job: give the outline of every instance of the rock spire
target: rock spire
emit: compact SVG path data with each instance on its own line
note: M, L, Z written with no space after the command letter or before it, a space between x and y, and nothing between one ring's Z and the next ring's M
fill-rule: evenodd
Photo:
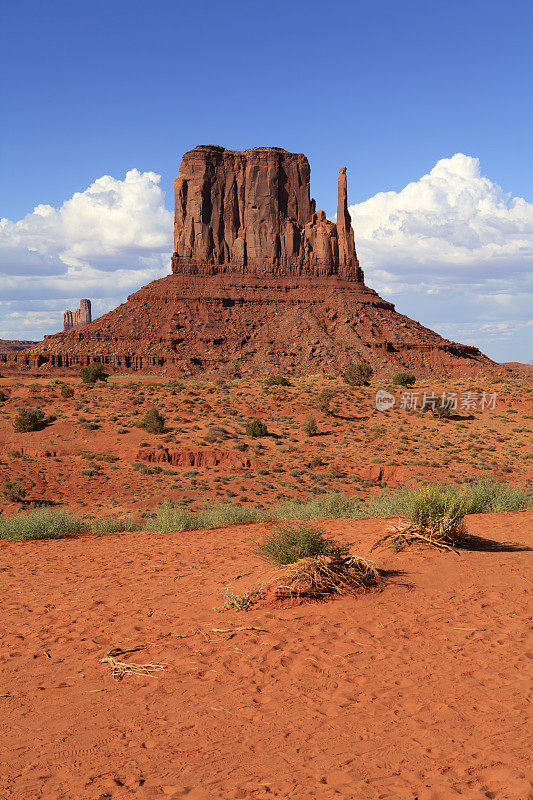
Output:
M213 274L227 272L255 275L316 276L337 275L362 282L363 276L356 255L350 217L347 208L346 167L339 172L339 211L337 224L328 220L324 212L315 209L315 202L310 196L310 169L308 159L302 154L290 153L280 148L255 148L244 151L231 151L215 145L204 145L184 154L175 186L174 254L171 267L174 273Z

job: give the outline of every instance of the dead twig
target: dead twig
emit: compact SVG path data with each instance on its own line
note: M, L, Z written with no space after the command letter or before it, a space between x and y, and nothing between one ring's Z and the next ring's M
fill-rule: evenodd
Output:
M224 639L229 640L235 636L238 632L245 631L251 631L266 632L265 629L261 629L253 626L239 626L241 627L226 629L214 628L210 629L214 632L228 633L231 634Z
M430 530L426 531L421 528L411 524L395 525L388 529L386 535L372 545L371 551L385 544L390 544L400 550L407 546L417 542L422 542L437 548L453 552L459 555L458 551L450 544L445 540L446 536L440 536Z
M118 659L122 656L145 649L145 646L138 646L131 649L125 650L121 648L114 648L107 652L105 656L100 661L111 665L113 679L118 680L122 680L125 675L132 674L143 676L147 676L157 671L165 669L165 665L149 663L144 664L130 663Z

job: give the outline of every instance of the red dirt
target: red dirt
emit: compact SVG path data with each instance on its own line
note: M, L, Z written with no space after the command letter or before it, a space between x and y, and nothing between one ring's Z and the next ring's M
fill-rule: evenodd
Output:
M227 501L260 504L267 508L287 500L302 500L323 492L338 492L367 499L387 487L393 488L421 480L458 481L487 477L505 484L533 486L531 437L533 418L529 381L449 381L438 384L418 381L413 391L421 397L455 391L459 397L468 392L497 394L495 409L460 410L452 421L434 419L430 414L398 408L401 390L383 382L356 390L323 378L293 381L294 386L266 388L262 381L236 380L220 385L205 381L159 382L154 378L136 377L135 383L118 376L93 388L71 381L74 397L62 399L60 382L5 379L0 382L0 390L9 397L0 407L0 485L18 478L27 492L26 499L69 505L76 513L130 515L152 510L165 499L184 500L193 508ZM12 423L21 407L38 408L58 419L39 432L16 433ZM158 436L137 427L152 405L164 414L168 431ZM375 409L376 388L386 388L396 396L396 407L385 414ZM258 416L273 435L256 440L245 434L245 421ZM336 391L331 406L335 413L328 415L319 409L319 396L324 388ZM308 437L301 428L310 416L317 420L318 435ZM0 515L22 510L21 504L6 503L0 492ZM133 468L140 464L156 472L148 475Z
M0 546L3 593L1 760L0 797L11 800L111 800L173 797L200 800L249 798L443 800L451 798L521 800L531 797L530 742L527 725L527 681L531 674L525 623L531 586L530 552L522 551L442 553L432 550L374 553L379 566L401 571L384 590L296 608L218 613L225 585L237 593L258 583L269 569L254 555L253 544L263 526L243 526L215 531L172 534L127 534ZM532 512L469 517L469 532L498 541L533 546ZM383 532L385 520L325 522L326 530L363 555ZM111 647L146 647L129 657L130 662L166 664L166 669L149 677L129 676L114 682L109 666L99 661ZM261 629L235 631L240 625Z

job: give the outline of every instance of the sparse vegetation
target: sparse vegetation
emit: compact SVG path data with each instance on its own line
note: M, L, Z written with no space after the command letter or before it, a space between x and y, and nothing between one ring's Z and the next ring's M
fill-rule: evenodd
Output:
M432 405L427 405L422 408L423 411L429 411L435 418L440 419L450 419L453 415L453 409L448 405L444 405L438 401L433 408Z
M264 521L266 515L255 507L235 505L229 503L211 507L207 507L197 512L187 510L167 502L161 505L156 511L155 515L146 521L145 529L157 532L164 532L185 531L203 529L210 529L235 524L241 524Z
M45 418L45 415L43 411L38 409L30 409L22 408L19 411L13 422L13 427L16 432L32 432L42 429Z
M140 530L141 526L135 519L127 518L121 518L109 516L106 516L94 521L91 525L91 532L99 534L130 532Z
M326 538L322 529L303 524L297 525L279 524L276 529L265 534L262 540L257 547L259 554L268 560L279 565L291 564L303 558L310 558L320 555L340 554L343 550L338 543Z
M155 408L150 408L146 413L141 424L141 426L148 432L154 434L160 434L165 432L165 417L159 413L159 411Z
M291 384L288 378L284 376L280 375L273 375L268 377L265 381L265 386L269 387L276 386L283 386L287 387L292 385Z
M268 435L268 430L267 425L258 419L254 419L246 424L245 431L247 436L254 438L259 438L264 437Z
M68 399L73 397L74 395L74 389L70 386L64 383L61 387L60 393L62 398L64 399Z
M94 362L82 368L80 372L80 377L84 383L93 385L100 381L106 382L109 376L105 371L103 365L98 362Z
M42 509L27 513L23 513L0 519L0 539L16 541L24 541L42 539L57 539L88 532L88 524L77 518L69 512L64 510L57 511Z
M516 486L512 487L504 485L488 480L476 481L469 485L466 490L470 501L470 513L502 512L521 511L526 510L530 504L528 494L523 488Z
M302 501L292 500L281 504L274 512L277 519L282 520L314 520L348 518L360 515L360 509L364 506L357 497L350 501L340 493L326 493Z
M247 611L252 606L258 595L257 590L244 589L240 595L236 595L231 589L230 587L227 587L223 597L223 604L221 607L213 609L221 612L229 610L237 612L242 611Z
M318 429L317 423L315 418L309 417L303 425L302 429L306 434L307 436L311 437L317 435Z
M1 491L2 495L7 502L18 503L23 502L26 496L26 489L21 485L19 481L13 480L15 481L7 481L3 483Z
M393 384L405 387L409 387L414 385L416 380L415 376L411 373L405 372L399 372L393 377L392 382Z
M385 517L398 515L407 517L414 522L420 521L422 512L415 509L433 506L438 509L440 503L449 502L450 497L457 497L459 504L465 501L469 509L464 513L483 513L499 511L524 511L529 505L528 493L520 487L510 487L487 480L483 480L460 486L443 484L432 484L395 490L385 493L368 504L365 511L365 516Z
M467 486L450 486L439 484L433 484L402 490L383 496L368 507L369 515L384 516L398 515L407 519L408 523L393 530L380 542L391 541L397 550L404 544L421 540L442 547L448 548L457 546L464 537L464 517L471 513L483 513L494 511L524 510L528 504L528 498L524 491L516 488L512 489L490 482L483 481Z
M352 387L356 387L366 385L368 384L373 373L373 369L369 364L363 363L356 363L348 366L342 376L345 383Z
M335 390L328 388L326 388L319 393L318 399L318 403L317 403L319 410L326 414L331 413L331 404L336 394Z

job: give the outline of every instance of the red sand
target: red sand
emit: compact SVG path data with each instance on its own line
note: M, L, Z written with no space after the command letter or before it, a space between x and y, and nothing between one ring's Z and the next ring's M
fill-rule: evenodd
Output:
M463 552L459 555L427 550L374 553L378 565L404 572L381 592L290 608L217 613L225 587L230 583L236 592L253 587L265 573L265 565L254 555L252 543L264 526L240 526L217 531L167 534L126 534L58 541L0 545L0 568L3 574L2 715L0 799L4 800L162 798L212 799L327 798L433 800L494 798L520 800L531 797L528 775L531 747L527 726L527 693L531 654L526 651L528 597L532 587L529 552ZM467 519L470 532L497 540L533 545L533 513L481 515ZM116 682L101 658L109 648L145 645L130 661L165 663L167 668L151 677L128 676ZM364 555L385 529L384 520L324 522L326 529ZM222 631L250 625L262 630Z

